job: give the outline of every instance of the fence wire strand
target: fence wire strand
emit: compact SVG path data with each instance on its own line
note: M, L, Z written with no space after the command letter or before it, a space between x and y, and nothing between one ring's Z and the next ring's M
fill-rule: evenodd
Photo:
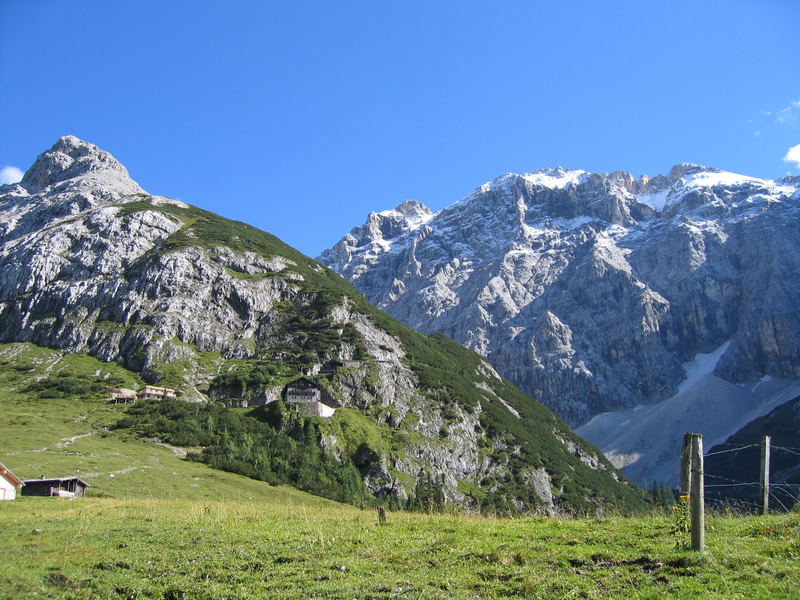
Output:
M795 455L800 456L800 452L795 451L792 449L784 447L776 446L772 446L772 449L779 450L781 450Z
M757 446L760 444L752 444L743 446L727 450L723 450L703 455L706 459L708 457L726 453L735 452L748 448Z
M720 479L729 482L733 484L746 485L755 484L759 484L759 482L744 482L719 475L714 475L706 473L705 476L707 478Z
M783 482L769 484L769 494L775 502L788 512L789 510L780 497L775 494L774 490L778 491L783 495L785 500L794 500L800 502L800 483L792 483ZM705 477L712 480L718 479L729 483L704 484L704 488L757 487L761 486L761 481L747 482L740 481L723 476L706 473ZM739 446L728 443L715 444L715 447L727 447L729 448L705 454L704 458L735 452L755 447L761 447L763 443L755 443ZM769 449L783 451L800 457L800 448L771 445ZM736 502L741 505L761 509L760 504L737 497Z
M739 483L717 484L704 484L704 488L733 487L739 487L756 486L760 484L754 482L752 483Z

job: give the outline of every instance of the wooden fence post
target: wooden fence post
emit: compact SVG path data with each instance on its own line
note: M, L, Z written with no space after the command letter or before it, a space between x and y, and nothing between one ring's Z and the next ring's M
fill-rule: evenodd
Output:
M769 496L769 479L770 457L770 436L765 436L762 442L761 449L761 469L760 474L761 496L761 514L768 514Z
M680 462L680 471L679 496L690 496L691 486L691 477L690 473L691 467L691 445L692 433L685 433L683 439L683 447Z
M699 552L704 551L704 530L705 526L704 509L704 484L703 459L702 434L692 434L691 441L691 485L690 504L691 526L691 537L692 549Z

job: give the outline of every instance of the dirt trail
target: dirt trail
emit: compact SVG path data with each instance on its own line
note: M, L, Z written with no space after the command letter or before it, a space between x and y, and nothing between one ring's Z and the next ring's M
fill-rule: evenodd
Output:
M183 458L187 455L187 451L182 448L177 447L167 443L155 440L150 440L155 444L161 446L170 450L174 453L176 457Z
M88 433L76 435L69 438L65 438L61 440L56 443L51 447L45 447L29 450L31 452L44 452L53 448L65 448L76 442L78 439L90 436L95 434L97 432L88 432ZM13 454L18 454L18 452Z
M63 448L68 446L72 444L79 439L93 435L96 432L90 432L83 434L77 435L72 437L63 439L56 443L54 447L59 448Z

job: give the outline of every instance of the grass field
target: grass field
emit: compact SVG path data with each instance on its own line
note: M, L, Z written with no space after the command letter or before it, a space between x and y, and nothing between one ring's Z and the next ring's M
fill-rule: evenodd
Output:
M634 598L775 599L800 597L800 513L741 518L709 517L706 554L677 549L667 516L589 519L492 519L459 515L390 514L387 526L378 526L374 513L338 504L286 487L277 487L180 459L180 451L109 427L125 410L101 400L38 397L24 391L28 382L68 369L74 376L131 378L131 374L85 356L60 357L57 353L25 344L0 345L0 460L20 477L77 475L90 484L87 499L22 498L0 504L0 600L33 598L118 599L360 598Z
M491 519L453 515L389 514L387 526L378 526L374 514L349 507L318 504L168 500L64 499L25 498L0 506L0 543L4 549L0 570L0 598L153 598L157 599L290 598L675 598L797 598L800 590L800 514L710 519L707 554L675 549L669 521L663 517L584 519Z

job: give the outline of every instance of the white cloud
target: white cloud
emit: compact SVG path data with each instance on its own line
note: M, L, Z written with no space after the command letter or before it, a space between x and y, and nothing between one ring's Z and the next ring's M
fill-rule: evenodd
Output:
M794 163L799 170L800 168L800 143L790 148L787 153L783 159L785 162Z
M779 124L784 124L794 120L800 110L800 100L793 102L788 106L783 109L777 114L776 118Z
M22 170L14 166L4 166L0 171L0 185L15 183L19 182L22 178L24 174Z
M795 122L797 116L800 111L800 100L795 100L785 107L777 111L772 112L768 111L762 111L765 115L772 118L779 125L783 125Z

